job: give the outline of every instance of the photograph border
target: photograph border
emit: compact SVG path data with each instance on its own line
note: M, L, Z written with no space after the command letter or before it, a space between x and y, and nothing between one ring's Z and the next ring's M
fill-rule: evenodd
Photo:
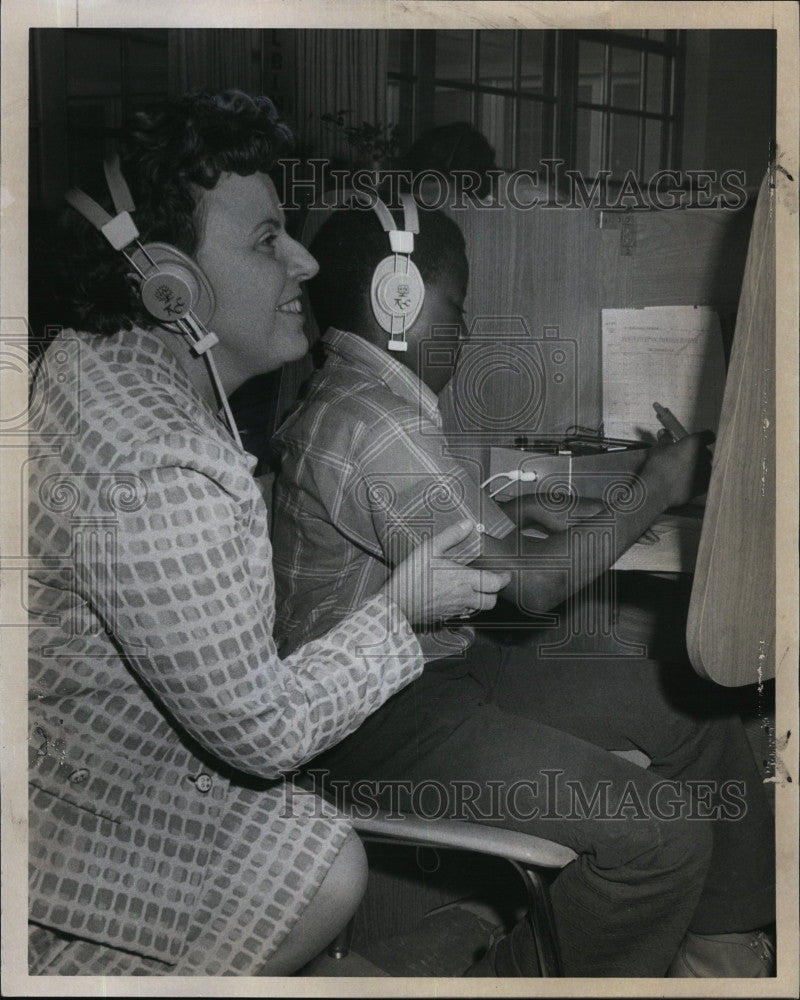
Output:
M620 3L468 2L415 2L376 0L229 0L225 2L141 0L128 4L113 0L6 0L2 5L2 91L0 273L0 333L5 341L24 335L27 312L28 86L28 30L33 27L302 28L588 28L603 30L617 27L702 28L774 28L777 32L777 162L790 179L776 202L777 275L776 390L777 455L776 586L777 614L776 677L777 733L791 733L781 753L786 779L776 781L778 884L778 977L768 980L706 980L662 979L610 980L479 980L153 977L145 985L140 977L30 977L27 973L26 883L27 825L26 629L24 623L24 595L20 593L20 540L25 538L24 496L18 491L26 452L24 441L0 442L2 520L0 524L0 581L2 748L2 991L5 996L79 995L224 996L423 996L707 996L790 997L798 993L798 782L798 454L798 220L800 88L798 69L798 5L792 2ZM20 371L4 369L0 416L25 412L28 380Z

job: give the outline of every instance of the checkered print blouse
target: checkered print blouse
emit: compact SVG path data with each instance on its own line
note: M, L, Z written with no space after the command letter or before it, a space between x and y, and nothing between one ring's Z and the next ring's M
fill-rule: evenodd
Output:
M42 925L172 963L186 950L185 932L208 893L209 866L222 845L236 857L234 837L250 835L234 820L242 802L259 801L265 821L255 829L274 890L265 905L267 942L275 948L316 890L350 829L344 819L320 817L307 795L287 802L280 776L338 742L423 669L418 643L399 611L370 595L339 626L281 660L272 637L275 618L274 585L265 506L246 457L202 400L157 335L137 329L107 337L64 331L49 347L32 395L29 493L30 723L30 919Z

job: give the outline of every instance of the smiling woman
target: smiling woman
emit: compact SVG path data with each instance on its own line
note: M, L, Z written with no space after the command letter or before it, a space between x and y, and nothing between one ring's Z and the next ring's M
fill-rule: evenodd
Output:
M316 273L317 265L309 253L286 233L283 215L273 183L264 172L246 176L224 173L214 188L201 194L200 204L203 220L202 232L195 256L216 292L214 331L221 340L216 356L226 393L230 394L248 378L260 371L271 370L305 355L309 346L304 332L300 285Z
M281 777L340 740L422 671L422 656L411 626L456 613L479 586L492 587L493 575L460 567L443 555L473 530L463 524L424 545L337 628L282 660L273 639L276 610L267 514L249 457L218 417L211 375L226 396L250 375L273 370L307 351L299 286L317 270L313 258L288 236L269 171L290 138L268 99L230 93L195 95L136 117L122 149L121 165L106 172L117 213L112 217L79 191L70 193L78 232L64 319L73 324L51 342L35 377L39 421L30 441L30 801L29 966L31 974L277 974L293 971L325 946L352 914L365 884L364 852L343 816L320 811L311 797L286 806ZM172 292L172 265L206 292L205 308ZM420 595L419 575L432 582Z

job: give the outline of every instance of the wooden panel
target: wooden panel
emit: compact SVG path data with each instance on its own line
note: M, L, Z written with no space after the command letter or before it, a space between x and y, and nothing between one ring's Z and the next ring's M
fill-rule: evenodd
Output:
M687 645L693 665L699 674L726 686L750 684L774 676L775 584L775 261L774 192L765 180L760 191L751 239L704 520L687 625ZM786 183L779 173L775 182Z
M636 245L633 254L628 258L630 279L625 306L680 305L711 305L718 308L736 306L742 281L748 237L752 221L752 209L745 208L739 211L720 210L650 211L637 218Z
M597 381L600 355L600 315L598 303L602 296L604 273L597 260L616 237L596 229L594 212L535 208L527 212L505 207L499 210L460 209L451 213L464 231L471 271L467 307L470 317L522 317L536 340L544 337L544 327L557 328L559 339L576 341L576 364L573 396L565 396L561 413L546 408L551 425L518 427L520 433L559 433L572 422L596 426L600 419L600 393ZM512 398L513 386L496 385L498 399Z

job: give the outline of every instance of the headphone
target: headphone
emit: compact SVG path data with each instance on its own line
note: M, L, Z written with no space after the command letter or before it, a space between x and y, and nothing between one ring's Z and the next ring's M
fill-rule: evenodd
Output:
M407 352L406 332L418 317L424 301L425 289L422 277L411 257L414 247L414 235L419 233L419 221L416 203L410 194L400 194L404 215L403 228L398 230L394 218L383 201L378 198L373 206L384 230L388 235L392 254L383 259L374 270L370 288L370 297L373 314L380 327L389 334L388 351Z
M139 239L139 232L130 214L135 207L128 185L121 171L119 156L115 155L104 160L104 173L117 215L113 216L80 189L73 188L65 193L65 200L104 236L113 248L123 254L139 277L139 294L144 307L160 324L183 334L189 341L196 355L203 356L230 431L237 442L241 441L210 351L218 342L218 337L205 326L213 317L216 305L213 287L198 264L177 248L169 244L158 242L142 244Z

